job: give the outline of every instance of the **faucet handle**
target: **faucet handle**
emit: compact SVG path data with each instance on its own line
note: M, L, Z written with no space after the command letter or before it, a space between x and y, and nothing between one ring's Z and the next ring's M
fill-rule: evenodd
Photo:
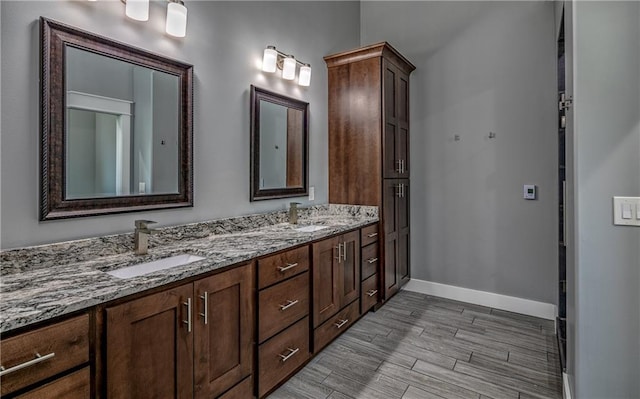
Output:
M138 229L147 229L149 224L153 224L157 223L156 221L146 220L135 220L135 227Z

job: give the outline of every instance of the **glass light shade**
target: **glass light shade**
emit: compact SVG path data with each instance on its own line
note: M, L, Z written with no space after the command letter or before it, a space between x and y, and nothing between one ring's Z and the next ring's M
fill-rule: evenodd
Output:
M170 2L167 7L166 32L170 35L177 37L186 37L187 15L187 8L183 4L175 2Z
M132 19L140 21L147 21L149 17L149 0L127 0L126 3L125 12L126 16Z
M308 86L310 85L311 73L311 69L310 65L302 65L299 72L299 77L298 84L301 86Z
M288 56L284 59L283 66L282 78L288 80L293 80L295 77L296 65L296 61L294 57L292 56Z
M263 72L268 72L272 73L276 71L277 59L277 52L273 46L269 46L264 50L262 68Z

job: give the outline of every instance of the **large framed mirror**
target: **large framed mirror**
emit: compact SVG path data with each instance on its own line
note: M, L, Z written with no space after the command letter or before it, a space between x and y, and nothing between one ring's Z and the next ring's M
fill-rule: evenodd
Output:
M41 17L41 191L40 220L46 220L126 212L193 206L192 118L193 108L193 67L189 65Z
M308 130L309 122L308 103L260 88L252 85L250 94L251 108L251 201L300 196L308 195Z

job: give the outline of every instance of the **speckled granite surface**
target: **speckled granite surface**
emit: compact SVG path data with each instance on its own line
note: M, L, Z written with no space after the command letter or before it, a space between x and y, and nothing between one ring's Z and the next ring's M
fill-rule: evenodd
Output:
M149 255L138 256L133 254L133 233L94 238L0 252L2 275L0 283L0 332L5 332L33 323L86 308L112 300L235 264L244 261L369 224L378 220L378 207L371 207L330 204L300 209L298 225L289 225L285 211L231 218L158 229L158 233L150 237ZM107 275L107 271L185 253L202 256L205 260L129 279L121 279ZM330 226L325 229L310 233L296 231L295 228L309 224Z

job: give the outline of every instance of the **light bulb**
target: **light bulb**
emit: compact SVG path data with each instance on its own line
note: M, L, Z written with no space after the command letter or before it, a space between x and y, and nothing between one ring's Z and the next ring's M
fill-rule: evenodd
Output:
M262 68L263 72L268 72L272 73L276 71L277 59L277 52L274 46L269 46L264 50Z
M127 0L126 3L125 12L126 16L132 19L140 21L147 21L149 17L149 0Z
M284 59L283 66L282 78L288 80L292 80L295 78L296 62L295 58L293 56L289 55Z
M182 1L173 2L173 1L168 4L167 8L166 27L166 32L170 35L177 37L186 37L187 15L187 9Z
M303 64L300 69L298 84L301 86L308 86L310 85L311 73L311 68L309 64Z

